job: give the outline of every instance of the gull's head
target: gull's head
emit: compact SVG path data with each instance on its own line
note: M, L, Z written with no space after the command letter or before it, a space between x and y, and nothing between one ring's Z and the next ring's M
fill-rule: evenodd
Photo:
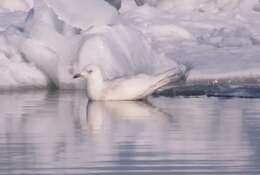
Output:
M87 80L103 79L101 70L100 69L97 65L86 65L88 66L84 67L80 73L74 75L73 78L83 78Z

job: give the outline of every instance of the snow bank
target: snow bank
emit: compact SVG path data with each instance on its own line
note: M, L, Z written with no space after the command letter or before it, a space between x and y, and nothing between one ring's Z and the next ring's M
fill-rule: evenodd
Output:
M260 14L260 5L259 0L151 0L121 1L120 14L115 8L105 1L83 0L72 1L68 0L36 0L33 9L26 18L26 13L16 12L12 13L4 11L0 14L2 20L0 24L1 38L11 38L11 42L3 42L3 45L7 45L15 50L16 55L20 58L18 63L1 51L3 65L7 63L11 66L2 66L0 69L10 70L18 64L29 69L31 79L27 73L21 74L28 78L16 78L18 83L21 79L31 86L35 83L41 87L46 87L48 82L53 82L58 88L82 88L82 82L73 80L71 76L87 64L94 63L99 65L104 69L105 78L109 79L119 76L135 74L140 72L155 73L171 67L181 67L176 62L190 65L192 69L187 79L187 85L209 85L219 83L253 83L258 84L260 79L259 62L260 38L260 24L259 20ZM15 26L16 37L11 37L13 30L10 30L10 26ZM4 81L9 87L13 87L12 82ZM13 78L10 73L3 76Z
M46 88L48 84L47 78L45 76L41 71L37 69L33 63L29 63L24 59L22 54L19 51L12 43L12 36L6 37L2 34L0 37L0 75L1 79L0 84L0 89L5 90L27 88Z
M230 10L234 9L238 7L241 1L242 0L135 0L141 4L147 4L154 7L164 10L167 10L172 9L180 11L200 9L200 10L207 11L211 11L213 12L225 10Z
M50 0L45 0L46 4L56 13L59 19L72 26L75 27L83 29L87 29L92 26L102 25L113 22L112 21L113 17L117 16L117 10L104 1L88 0L54 0L56 1Z
M73 74L78 72L85 66L92 63L100 65L104 71L105 79L111 79L119 76L136 74L140 72L155 73L169 69L169 67L177 67L175 61L168 59L163 55L158 55L156 52L152 51L150 40L145 37L142 32L136 29L133 25L129 25L120 18L112 25L96 25L85 31L82 25L79 33L71 33L71 35L64 34L64 25L67 30L68 25L59 19L59 14L47 7L44 2L37 1L35 8L35 12L32 19L28 21L25 30L26 34L21 45L21 50L29 61L34 63L40 70L44 72L48 77L57 87L65 89L72 88L82 88L83 86L82 82L79 82L72 79ZM71 27L71 31L76 31L75 28ZM91 22L87 25L93 25Z
M12 12L4 10L5 11L0 12L0 32L4 32L5 31L9 28L13 26L18 26L16 27L21 26L21 28L24 24L25 18L26 20L27 13L23 12Z
M27 10L31 9L32 2L28 0L1 0L0 3L0 8L9 9L7 10L14 11L29 11Z
M151 38L153 48L158 52L176 60L181 63L184 63L193 66L187 79L189 85L199 84L197 85L209 85L219 83L254 83L258 84L260 79L260 72L258 68L260 66L259 51L260 47L259 43L260 39L259 35L260 29L260 25L259 21L260 13L255 9L260 5L259 1L240 1L236 0L216 1L194 1L190 0L180 1L162 1L146 2L150 5L144 5L138 8L134 7L123 14L123 17L135 24L137 28L144 33L147 37ZM172 4L167 8L160 8L163 3Z
M172 60L168 59L162 55L159 55L155 52L153 52L150 43L144 36L142 33L131 26L120 24L116 24L116 25L99 28L94 28L86 33L85 40L81 47L79 51L79 70L85 65L93 63L99 65L103 67L106 78L110 79L117 76L129 75L143 72L144 73L155 73L169 69L171 67L175 67L178 65Z

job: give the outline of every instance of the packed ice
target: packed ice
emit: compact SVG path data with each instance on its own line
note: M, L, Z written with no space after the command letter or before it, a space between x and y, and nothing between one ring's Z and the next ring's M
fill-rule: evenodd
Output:
M147 73L154 73L163 71L169 68L186 65L192 67L186 81L186 86L203 85L236 84L253 84L257 86L260 80L260 2L256 0L125 0L106 0L102 1L88 0L78 0L74 1L66 0L58 0L54 1L48 0L8 0L0 2L0 89L39 88L48 88L51 84L61 89L68 89L83 88L83 82L72 80L72 76L75 71L81 69L88 64L96 64L103 68L106 79L111 79L119 76L132 75L142 72Z

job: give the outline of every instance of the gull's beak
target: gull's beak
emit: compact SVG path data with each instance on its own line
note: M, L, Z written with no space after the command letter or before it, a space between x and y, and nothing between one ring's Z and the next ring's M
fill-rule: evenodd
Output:
M81 76L79 72L77 75L76 73L73 77L74 79L82 77Z

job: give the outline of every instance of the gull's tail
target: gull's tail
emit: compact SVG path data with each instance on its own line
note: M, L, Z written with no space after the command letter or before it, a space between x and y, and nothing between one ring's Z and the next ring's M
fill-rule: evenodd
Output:
M180 67L166 71L155 76L154 79L155 79L151 85L151 87L145 91L142 95L142 97L143 97L147 96L151 94L157 90L170 84L176 83L182 80L185 80L188 74L191 69L191 67L186 66L182 66Z

